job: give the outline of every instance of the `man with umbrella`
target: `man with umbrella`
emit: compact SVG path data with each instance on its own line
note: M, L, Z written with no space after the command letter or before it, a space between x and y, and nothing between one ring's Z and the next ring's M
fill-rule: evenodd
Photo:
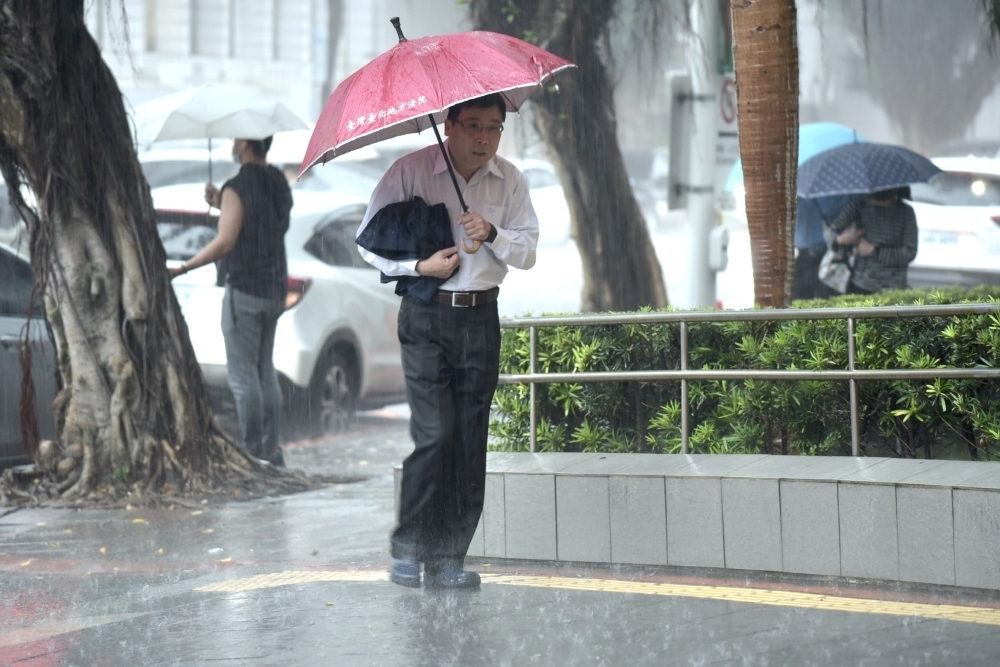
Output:
M391 536L392 581L407 586L420 586L420 566L423 562L426 585L455 588L479 586L479 575L464 570L463 561L482 512L486 471L486 446L490 409L499 374L500 329L496 299L508 266L526 270L533 266L539 227L524 177L510 162L496 155L506 115L505 99L498 93L451 105L445 124L445 151L453 166L468 211L464 213L450 177L444 154L436 144L401 158L387 172L374 192L358 235L385 206L419 197L431 204L445 203L452 223L453 236L483 243L477 252L453 246L420 260L392 261L362 249L363 257L388 276L433 276L444 281L427 304L408 295L402 299L398 324L415 450L404 462L398 525Z

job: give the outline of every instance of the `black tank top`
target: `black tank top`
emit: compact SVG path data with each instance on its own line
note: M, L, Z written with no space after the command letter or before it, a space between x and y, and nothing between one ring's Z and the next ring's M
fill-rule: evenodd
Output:
M249 294L264 298L284 298L287 290L287 262L283 237L288 229L292 199L291 191L282 172L274 166L249 163L242 166L238 174L223 185L223 191L230 187L240 198L243 209L243 223L235 247L224 259L220 267L220 278L234 288Z

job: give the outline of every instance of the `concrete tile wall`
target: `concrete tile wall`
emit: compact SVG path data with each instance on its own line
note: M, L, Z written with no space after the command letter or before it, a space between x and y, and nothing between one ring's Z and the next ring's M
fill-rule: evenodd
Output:
M719 478L705 477L668 477L665 481L667 524L667 557L668 565L724 568L725 564L722 512L721 483Z
M960 586L1000 589L1000 492L986 490L956 489L953 492L954 514L955 583Z
M838 489L841 559L841 575L850 577L893 580L899 577L895 485L842 483Z
M554 474L508 473L504 475L504 507L506 558L518 559L557 560L555 487Z
M606 563L611 561L611 544L608 477L604 476L586 476L565 474L556 476L556 518L558 559L565 561L597 562Z
M721 484L725 563L725 567L735 569L782 571L781 519L779 493L779 483L777 479L755 479L723 478Z
M487 472L484 505L481 522L484 530L484 555L488 557L506 557L506 534L504 486L505 475Z
M834 576L840 576L840 535L838 497L838 485L834 482L780 480L780 492L783 568L786 572Z
M667 531L665 482L663 477L641 477L622 475L610 475L609 480L611 547L611 563L667 565Z
M896 491L899 561L899 579L906 581L934 584L955 585L955 553L952 496L952 488L915 487L897 486Z
M760 570L1000 589L1000 464L975 464L967 462L835 458L804 461L805 457L546 454L505 453L488 457L485 509L470 548L470 556ZM397 507L400 470L396 470Z

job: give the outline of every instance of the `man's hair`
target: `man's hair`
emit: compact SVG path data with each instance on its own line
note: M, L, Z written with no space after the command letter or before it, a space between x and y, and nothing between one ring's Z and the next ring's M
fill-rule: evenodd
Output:
M453 122L457 121L462 109L469 108L488 109L495 106L499 111L503 122L506 118L506 103L502 95L498 93L493 93L484 96L472 99L452 105L449 109L447 119Z
M272 143L273 135L261 140L253 140L251 139L247 140L248 145L255 157L261 159L265 159Z

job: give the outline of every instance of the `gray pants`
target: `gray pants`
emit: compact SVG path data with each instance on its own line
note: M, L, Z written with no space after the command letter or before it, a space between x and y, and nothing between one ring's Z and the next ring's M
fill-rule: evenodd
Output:
M243 443L248 452L259 458L271 458L277 453L281 400L281 391L272 359L277 321L284 309L284 299L264 299L226 286L222 310L222 327L227 357L228 382L234 397Z

